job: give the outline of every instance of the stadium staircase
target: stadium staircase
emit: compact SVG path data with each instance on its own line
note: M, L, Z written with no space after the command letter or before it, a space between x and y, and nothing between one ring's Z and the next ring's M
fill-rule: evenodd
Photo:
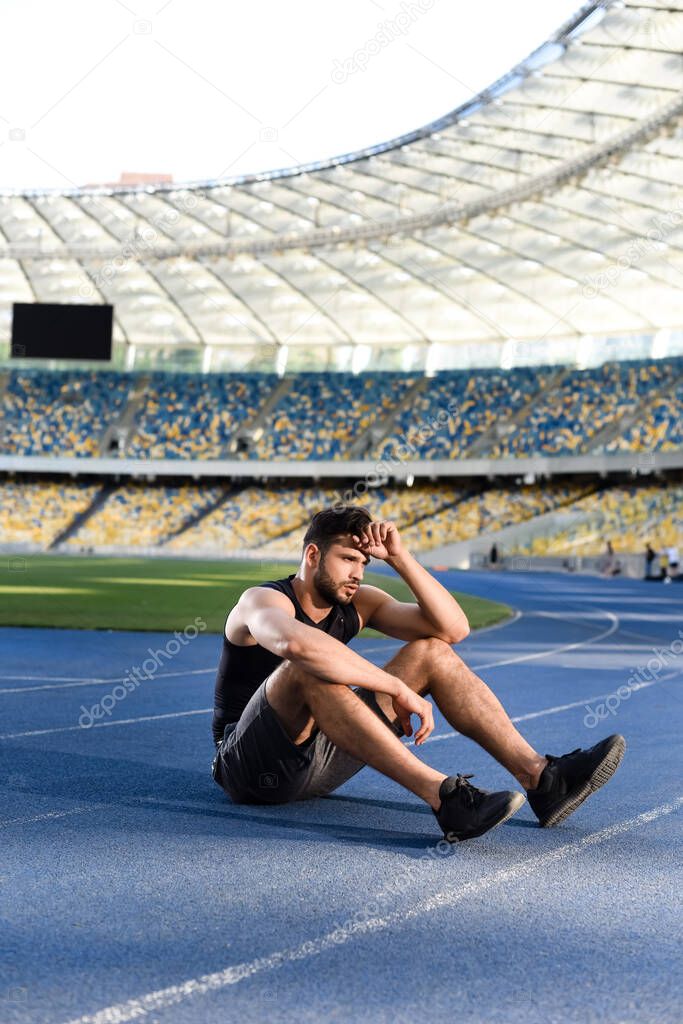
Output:
M613 422L608 424L591 439L589 446L586 450L586 454L601 454L609 443L628 431L636 422L647 415L648 407L661 392L661 388L659 391L653 391L643 396L641 400L631 409L626 411ZM667 390L674 395L683 382L683 373L666 385ZM646 453L633 453L642 455Z
M69 524L55 536L48 546L47 550L54 550L78 531L93 515L97 513L107 499L116 488L117 484L113 482L102 485L104 486L97 492L90 504L83 512L77 514Z
M516 413L502 423L497 421L477 439L473 443L466 451L466 458L471 459L485 456L493 448L495 444L505 436L512 433L520 426L537 403L540 396L548 394L557 387L566 372L566 368L562 368L552 375L543 387L537 389L521 407Z
M181 526L165 535L157 542L157 546L162 546L166 544L174 538L184 533L205 518L211 513L223 505L248 485L240 487L228 486L218 498L207 506L190 516Z
M301 513L301 518L294 527L289 526L277 533L271 534L268 538L268 543L292 537L294 545L300 548L303 535L311 519L311 510L302 508ZM246 550L257 550L262 544L261 539L247 545Z
M114 454L123 454L135 433L136 421L137 416L144 403L147 394L150 381L149 375L144 375L137 380L133 389L129 394L127 403L117 420L110 424L106 429L100 440L99 453L102 457Z
M408 407L421 392L425 390L429 383L429 378L421 377L408 389L400 403L389 413L383 418L370 425L354 442L347 451L346 458L350 459L363 458L380 447L383 441L389 437L393 429L398 416L404 409Z
M590 439L584 451L591 454L599 454L603 452L608 444L622 433L628 430L640 417L646 409L648 403L653 396L649 395L645 397L631 409L626 411L613 422L606 426Z
M471 487L459 494L454 500L445 502L437 508L416 516L403 524L403 528L415 525L432 518L436 515L449 509L455 509L463 503L475 497L479 494L486 490L487 485L482 482L479 486Z
M261 435L259 431L263 432L267 425L267 421L271 413L280 401L291 389L295 379L292 375L282 379L253 417L243 423L230 440L222 453L224 457L233 455L237 452L245 453L249 451Z

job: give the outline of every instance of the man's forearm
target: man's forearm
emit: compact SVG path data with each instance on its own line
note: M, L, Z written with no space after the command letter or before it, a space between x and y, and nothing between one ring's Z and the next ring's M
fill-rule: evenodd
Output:
M311 629L312 636L302 637L294 640L290 647L290 661L325 682L357 686L375 691L386 693L393 697L397 694L400 681L337 640L320 631Z
M459 634L455 642L466 637L469 632L469 624L464 611L452 595L407 551L403 551L400 555L386 559L387 563L398 572L414 594L422 613L434 626L436 633L451 636L454 631Z

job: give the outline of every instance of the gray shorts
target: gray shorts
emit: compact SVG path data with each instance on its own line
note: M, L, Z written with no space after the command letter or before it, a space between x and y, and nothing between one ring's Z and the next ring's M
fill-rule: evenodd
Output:
M289 736L267 700L265 680L253 695L238 722L227 726L212 766L212 776L236 804L279 804L318 797L331 793L359 771L365 764L337 747L316 727L308 740L297 746ZM397 736L404 735L400 724L393 725L378 706L374 691L359 688L356 693Z

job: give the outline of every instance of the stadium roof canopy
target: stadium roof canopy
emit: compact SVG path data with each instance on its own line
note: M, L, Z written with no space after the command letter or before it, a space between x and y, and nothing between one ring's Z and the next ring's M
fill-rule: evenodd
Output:
M115 336L130 365L177 350L192 351L203 366L306 366L432 366L592 359L591 353L664 355L680 349L683 270L683 0L604 0L587 4L547 42L477 97L434 123L398 139L322 163L222 181L162 186L0 193L0 340L8 341L12 301L109 302L115 306Z

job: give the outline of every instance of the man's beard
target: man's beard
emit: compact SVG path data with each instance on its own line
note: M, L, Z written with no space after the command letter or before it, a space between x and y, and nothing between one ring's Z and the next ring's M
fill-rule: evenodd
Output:
M350 603L351 597L340 596L337 589L339 585L336 585L334 580L327 572L322 560L314 576L313 582L319 594L331 604L338 603Z

